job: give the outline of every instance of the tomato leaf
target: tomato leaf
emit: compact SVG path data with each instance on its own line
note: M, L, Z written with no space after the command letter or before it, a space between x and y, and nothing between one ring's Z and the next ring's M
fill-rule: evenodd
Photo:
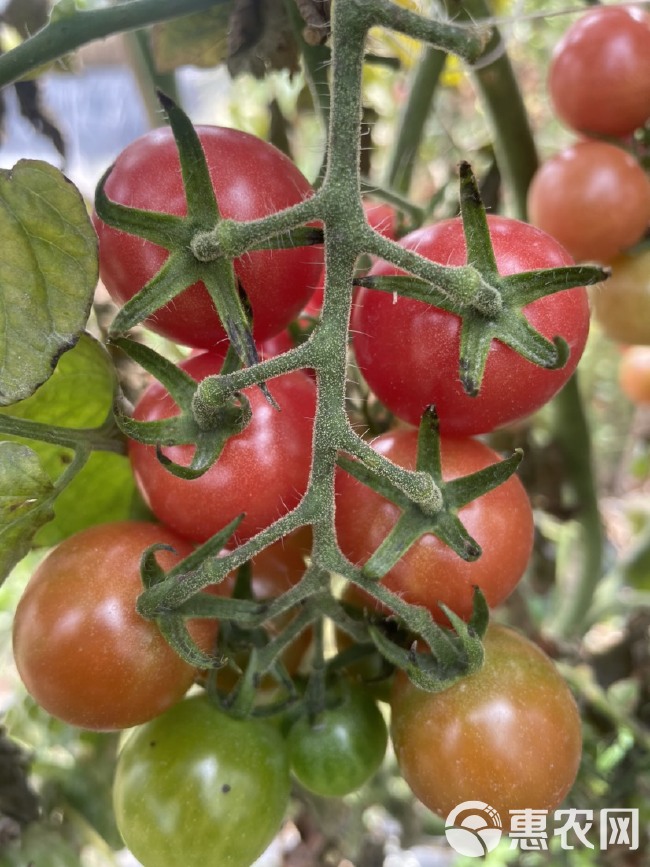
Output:
M3 299L0 334L0 405L7 405L28 397L49 378L61 354L75 345L87 319L98 275L97 240L80 193L58 170L43 161L21 160L10 170L0 170L0 235L3 240L0 256L0 289Z
M159 72L170 72L183 65L191 65L202 68L214 67L225 61L228 54L228 26L233 2L220 4L209 10L155 25L151 33L151 45L156 67Z
M0 411L0 424L3 415L66 428L93 430L102 424L111 411L116 386L114 369L105 348L88 335L83 335L73 350L64 354L51 377L29 398ZM80 529L99 523L131 517L137 502L134 483L128 459L122 454L99 450L92 453L86 464L56 499L56 519L38 532L35 542L39 545L53 545ZM50 479L58 479L72 461L73 453L70 448L40 441L6 436L6 438L29 446L38 456ZM116 452L121 448L116 441Z
M0 581L4 580L12 569L28 552L38 530L53 517L52 498L54 486L35 452L26 446L11 442L0 442Z

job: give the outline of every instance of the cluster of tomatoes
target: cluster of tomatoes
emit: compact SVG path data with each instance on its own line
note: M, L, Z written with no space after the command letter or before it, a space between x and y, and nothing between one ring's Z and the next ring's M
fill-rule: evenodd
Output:
M650 181L639 160L646 156L643 128L650 119L650 16L638 8L615 5L595 7L582 14L566 32L554 51L549 71L548 86L551 102L558 117L581 137L578 141L545 161L531 183L528 202L530 220L558 239L578 262L590 260L607 263L639 241L650 225Z
M549 94L558 117L570 128L583 136L577 143L549 159L539 170L530 188L529 207L531 220L559 239L578 261L595 260L611 264L612 277L593 293L594 313L607 337L632 347L622 355L619 374L621 389L635 404L650 404L650 276L650 190L648 137L650 120L650 16L640 8L624 6L598 6L581 15L562 37L554 52L549 75Z
M115 783L115 812L126 843L143 864L158 867L179 863L204 864L207 837L213 862L246 866L258 856L276 833L289 797L290 771L304 786L321 795L342 796L359 787L380 765L387 745L386 723L373 698L355 679L342 677L315 719L301 713L278 721L229 716L204 693L182 698L193 683L203 683L206 676L174 653L157 626L136 613L142 553L156 545L158 566L167 571L243 512L233 543L243 543L300 503L309 483L317 389L314 378L301 370L275 377L270 384L279 412L256 386L243 390L252 412L248 426L227 441L217 461L201 477L190 479L170 474L159 457L187 467L194 445L128 443L136 483L159 524L133 521L94 527L65 540L45 559L29 582L14 619L15 662L28 690L48 712L72 724L99 731L136 727L121 749ZM441 693L424 692L398 671L391 694L392 736L401 772L422 803L444 816L461 801L482 798L508 818L509 810L556 807L572 785L581 755L580 723L574 699L550 660L533 644L508 628L492 625L486 634L484 668ZM407 469L416 468L417 425L426 406L436 404L440 415L442 473L446 482L486 470L500 457L474 436L529 415L552 397L575 369L587 338L589 314L585 288L557 292L526 305L527 321L547 339L564 338L569 362L554 370L534 366L497 340L491 342L479 395L466 395L458 375L460 317L425 303L362 287L356 294L350 330L355 358L370 388L401 423L371 443L376 452ZM492 608L508 597L526 569L533 541L532 509L521 482L514 477L458 509L458 517L483 554L474 562L464 561L434 535L422 535L381 581L406 602L426 607L438 623L449 625L440 603L464 619L471 617L474 588L479 587ZM222 216L239 220L257 219L303 200L313 192L296 167L270 145L235 129L197 128ZM235 261L235 272L252 313L253 334L261 352L277 352L283 331L305 310L322 280L322 252L318 246L252 251ZM121 153L104 187L110 199L132 208L183 216L187 211L177 149L170 129L149 132ZM166 337L194 350L179 368L197 382L222 369L228 343L205 287L196 283L155 313L145 324ZM341 550L356 566L366 562L397 522L400 508L341 469L336 478L336 532ZM120 304L132 297L166 265L162 247L109 226L96 216L102 279ZM500 217L488 218L497 269L503 275L573 264L555 239L533 226ZM263 550L250 564L250 594L258 601L276 597L301 581L312 542L308 527ZM398 243L444 265L464 265L467 253L461 220L449 220L408 233ZM179 413L175 397L156 380L134 407L133 418L154 425ZM200 649L213 651L226 625L206 618L189 621L190 634ZM311 638L308 629L286 649L281 661L290 677L304 668ZM217 675L216 687L227 687L246 662L233 657ZM368 219L389 237L395 230L385 210L368 211ZM237 592L235 575L203 592L225 596ZM377 261L369 273L378 278L397 273L393 266ZM346 590L348 604L372 610L373 602Z

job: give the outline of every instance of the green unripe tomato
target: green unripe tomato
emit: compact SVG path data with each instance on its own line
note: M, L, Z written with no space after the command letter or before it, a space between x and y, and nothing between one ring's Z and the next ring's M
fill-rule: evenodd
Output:
M210 864L226 867L249 867L269 845L279 828L288 802L290 783L287 750L281 735L274 726L259 720L239 720L222 713L202 694L181 702L159 717L137 729L126 741L119 756L113 793L117 825L126 845L145 867L205 867Z
M340 797L358 789L376 772L382 762L387 747L387 729L384 719L375 702L367 693L358 688L349 688L344 693L339 703L322 711L312 722L306 715L296 721L289 732L288 740L289 754L292 772L300 784L317 795L332 797Z

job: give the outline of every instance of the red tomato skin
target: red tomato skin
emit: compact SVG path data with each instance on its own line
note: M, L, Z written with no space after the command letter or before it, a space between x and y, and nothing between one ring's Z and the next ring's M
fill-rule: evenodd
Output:
M516 476L512 476L507 482L458 510L459 517L472 537L482 546L483 554L473 563L465 562L450 548L432 534L423 535L384 577L382 583L405 601L426 607L436 621L445 624L449 622L437 603L442 602L466 621L471 617L474 585L480 587L490 607L500 604L512 591L525 571L532 548L534 527L531 506L524 487ZM338 540L343 553L354 563L364 563L393 527L401 513L399 508L340 469L336 481L336 528ZM468 438L441 437L441 452L443 476L446 481L480 470L497 462L500 456L479 441ZM417 430L402 428L379 436L373 443L374 449L400 466L415 469L417 449ZM354 604L375 605L358 590Z
M558 240L578 262L589 261L608 263L616 256L636 243L643 235L650 221L650 179L632 156L617 146L601 141L583 140L552 156L541 165L534 176L528 192L529 219L532 223Z
M444 816L464 801L481 800L498 810L505 832L511 827L509 811L527 809L552 811L561 803L573 784L581 758L581 725L577 708L570 691L551 661L539 648L517 632L499 625L490 625L485 638L485 661L481 670L439 693L428 693L416 688L400 670L395 677L391 699L392 717L392 739L401 773L417 798L430 810Z
M571 25L555 48L549 69L548 85L552 103L556 113L569 127L579 132L616 137L625 137L644 124L650 116L650 16L639 9L617 5L595 7L586 11Z
M240 130L198 125L197 130L203 147L222 216L242 221L260 218L300 202L313 194L311 186L289 159L270 144ZM322 246L271 251L252 251L235 261L235 271L252 307L254 338L261 341L281 331L306 305L318 281L323 265ZM106 195L112 200L128 206L180 215L187 213L177 148L170 127L150 131L130 144L119 156L105 186ZM94 214L93 219L99 240L101 278L116 303L124 304L155 275L168 257L167 250L140 238L109 227ZM145 322L149 328L175 341L197 348L211 349L226 336L209 295L201 282L190 287Z
M194 480L184 480L170 474L157 459L154 447L133 441L129 442L129 454L137 483L144 498L157 518L182 536L197 542L203 542L243 512L246 513L234 537L237 542L245 541L296 506L306 490L311 466L311 443L316 402L315 384L303 372L297 371L269 380L269 389L281 408L279 412L269 405L258 387L247 388L243 392L251 403L252 419L247 428L227 442L218 460L204 475ZM177 406L162 385L154 382L142 396L134 410L134 418L149 421L162 419L177 414ZM198 381L220 371L223 358L219 353L205 353L188 358L179 366ZM189 444L163 448L163 453L176 463L189 465L194 447Z
M140 557L146 548L159 542L175 549L157 553L157 561L167 570L192 551L192 546L165 527L145 522L129 521L93 526L66 539L49 554L31 578L17 607L13 628L14 657L20 675L29 693L47 712L69 724L92 730L119 730L151 720L181 699L197 674L165 641L154 622L144 620L135 610L137 597L143 590L140 574ZM194 638L206 652L214 647L216 622L197 619L190 627Z
M586 289L579 287L540 299L525 307L525 314L530 323L550 340L560 334L569 344L570 356L566 366L552 372L532 364L498 341L492 341L480 394L472 398L464 392L459 377L460 318L423 302L400 297L395 302L391 294L365 288L359 290L351 321L354 351L364 377L379 399L400 419L417 426L426 405L436 404L443 433L462 436L484 433L529 415L547 402L565 383L577 365L585 344L589 327L589 309ZM531 269L563 266L574 264L567 252L552 238L530 225L504 217L487 216L500 274L504 276ZM400 244L442 264L456 266L466 264L466 248L460 219L451 219L414 231L403 238ZM381 261L371 269L371 275L388 276L400 273L394 266Z

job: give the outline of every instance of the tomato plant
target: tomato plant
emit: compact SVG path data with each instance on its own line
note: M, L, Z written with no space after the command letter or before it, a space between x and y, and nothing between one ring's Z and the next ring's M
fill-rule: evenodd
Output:
M50 553L32 576L16 610L13 628L13 647L17 668L28 691L45 710L63 721L86 729L111 730L126 728L150 720L181 699L194 679L196 671L178 656L163 637L155 623L141 618L135 611L136 599L143 589L140 573L140 558L150 545L163 544L174 550L161 550L156 556L162 567L168 569L192 551L187 542L165 527L135 521L98 525L69 537ZM198 620L190 627L195 640L208 652L213 646L216 633L215 622Z
M341 695L312 719L304 716L297 720L290 729L287 741L292 772L301 785L318 795L329 797L341 797L359 789L377 771L383 760L388 740L388 735L385 721L375 702L368 694L358 687L349 687L338 691Z
M546 403L567 380L575 368L582 353L588 332L589 314L585 289L573 289L540 299L525 307L525 314L530 323L549 339L561 335L569 344L570 356L566 366L557 370L549 370L533 365L499 342L492 342L484 377L478 397L467 396L458 376L460 318L421 301L400 297L394 300L391 294L366 288L359 291L351 323L354 352L359 366L371 389L384 404L401 419L416 425L426 405L436 404L442 432L457 435L481 433L528 415ZM488 221L499 272L504 275L540 268L571 264L572 260L554 239L529 225L503 217L489 216ZM466 264L466 248L461 221L454 218L409 233L399 243L434 261L453 266ZM387 276L399 273L396 267L379 262L370 271L373 276Z
M207 160L221 216L242 221L259 218L297 203L313 193L310 185L291 161L271 145L243 131L201 125L197 129ZM322 249L301 247L292 249L252 251L235 261L235 272L252 310L254 335L260 341L280 332L304 307L315 287L322 269ZM127 206L179 215L187 214L176 143L169 127L150 131L133 142L118 157L104 188L110 199ZM99 237L101 277L112 296L119 304L129 300L160 270L167 256L165 249L132 235L109 227L95 216L94 223ZM210 349L227 337L203 284L194 284L146 321L149 327L173 340L195 347Z
M204 541L239 515L246 513L235 535L240 541L248 538L297 505L306 488L311 464L311 440L316 397L315 385L304 373L298 371L273 379L268 386L282 411L272 408L258 387L244 390L252 409L252 419L247 428L227 442L217 462L199 479L187 480L172 476L157 459L155 447L131 441L129 451L137 483L154 514L178 533L195 541ZM149 387L136 406L134 418L150 422L175 415L176 405L165 388L156 382ZM190 358L181 364L182 369L198 381L220 371L223 359L218 353L204 353ZM190 445L164 447L163 453L176 463L189 465L194 447Z
M548 85L553 106L559 117L569 126L579 132L618 137L627 136L650 119L650 16L639 8L617 5L613 6L598 6L585 11L568 29L554 50L549 68Z
M650 346L631 346L625 350L621 358L619 366L619 381L621 389L633 403L640 405L650 405Z
M650 248L637 252L624 253L611 262L612 274L607 281L594 287L591 294L594 316L606 335L612 339L627 344L650 344Z
M432 533L421 536L382 580L387 587L408 602L426 607L437 621L447 622L439 606L441 602L466 620L471 616L474 587L479 586L492 608L508 596L524 574L532 548L533 534L532 510L525 490L516 476L511 476L508 481L460 509L459 516L467 530L482 548L482 555L473 562L466 562ZM400 508L340 469L336 481L336 529L341 550L355 563L364 563L395 525L400 513ZM476 472L498 461L498 455L481 442L468 438L441 437L441 456L443 477L448 480ZM417 449L417 431L403 428L386 433L373 440L373 448L400 466L415 469Z
M249 867L268 845L277 831L287 806L289 791L289 768L286 748L281 736L271 724L257 720L239 720L222 713L204 696L194 696L180 703L129 736L119 756L114 785L114 804L118 827L127 846L145 867L171 867L182 863L192 867L213 863L229 867Z
M577 707L569 689L551 661L538 647L516 632L503 626L491 625L485 637L485 661L481 670L442 692L429 694L414 686L402 671L397 674L393 685L391 734L401 772L417 798L431 810L443 816L466 800L481 800L498 810L505 830L509 828L509 811L527 809L552 811L560 804L573 784L581 757L581 725Z
M579 142L552 156L543 163L533 178L528 195L530 221L557 239L577 261L593 260L606 263L639 240L650 223L650 180L633 157L621 148L603 141L587 140Z

